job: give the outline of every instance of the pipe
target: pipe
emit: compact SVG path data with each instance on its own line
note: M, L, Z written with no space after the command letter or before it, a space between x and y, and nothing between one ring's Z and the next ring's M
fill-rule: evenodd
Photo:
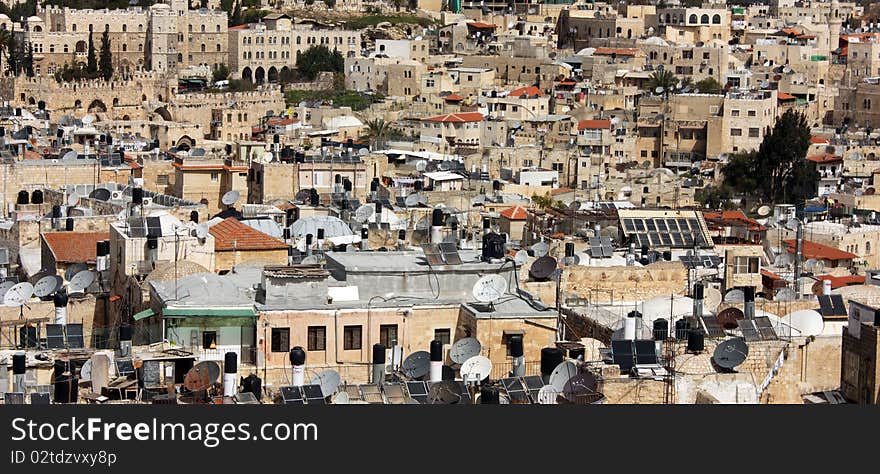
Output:
M292 368L292 386L304 386L304 380L306 353L304 349L300 346L295 346L290 351L289 358Z
M385 376L385 371L386 349L384 345L378 343L373 345L372 362L372 382L376 385L380 385L384 382Z
M224 397L231 397L235 395L237 390L238 370L237 363L238 365L238 358L237 353L231 351L225 353L224 358L223 393Z
M704 286L702 282L698 282L694 284L693 291L693 317L701 317L703 314L704 292Z
M522 336L512 336L509 343L511 356L513 357L512 366L512 376L517 377L526 376L523 340Z
M365 226L361 228L361 239L360 246L361 250L370 250L369 243L369 228Z
M442 381L443 353L443 344L437 339L431 341L430 346L430 382L438 382Z
M13 392L22 393L26 393L26 354L23 352L17 352L12 356L13 366Z

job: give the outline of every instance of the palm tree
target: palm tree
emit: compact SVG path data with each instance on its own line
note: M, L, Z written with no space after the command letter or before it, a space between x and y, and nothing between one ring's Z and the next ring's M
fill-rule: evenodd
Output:
M5 29L0 29L0 73L2 73L2 58L4 52L8 54L10 53L9 48L12 43L12 35L10 31Z
M390 125L382 118L376 118L366 121L365 125L367 126L367 135L370 140L372 149L380 149L384 144L384 140L389 132L390 130Z
M664 88L664 92L668 91L674 87L678 82L678 80L675 75L667 70L663 69L653 72L647 83L650 90L653 91L660 87Z

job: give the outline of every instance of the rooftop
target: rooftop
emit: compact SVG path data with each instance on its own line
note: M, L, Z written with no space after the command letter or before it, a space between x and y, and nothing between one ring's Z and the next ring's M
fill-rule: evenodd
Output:
M832 247L806 240L803 240L803 258L808 259L833 260L849 260L858 258L858 255ZM782 241L784 242L787 252L794 254L796 251L796 242L792 239Z
M107 240L110 238L109 232L50 232L41 234L50 250L53 254L56 262L63 263L96 263L96 246L97 242Z
M215 237L215 251L246 250L283 250L288 247L284 242L257 230L252 227L242 223L238 220L230 217L210 227L209 233Z

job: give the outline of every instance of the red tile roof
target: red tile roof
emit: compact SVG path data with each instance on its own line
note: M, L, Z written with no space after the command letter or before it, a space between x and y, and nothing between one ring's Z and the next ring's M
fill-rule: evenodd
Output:
M761 275L769 278L773 280L781 280L782 278L777 274L771 271L762 268L760 271Z
M828 153L825 153L820 155L815 155L807 157L806 159L813 162L821 164L834 163L838 163L843 161L842 157Z
M226 218L226 219L210 227L209 231L215 239L215 251L246 250L279 250L286 249L287 245L282 241L268 235L240 222L234 218Z
M515 89L508 94L508 97L515 98L521 97L525 94L529 97L538 96L542 96L545 94L540 89L534 86L528 86Z
M558 187L560 188L551 189L550 194L555 195L564 194L575 191L573 189L566 187Z
M846 286L865 284L865 276L861 275L851 275L838 277L830 275L820 275L815 278L820 281L827 280L831 280L832 289L835 289Z
M494 24L477 21L467 23L468 26L471 26L475 28L489 28L494 29L498 27Z
M830 142L826 139L820 137L812 136L810 138L810 143L815 144L827 144Z
M575 81L571 79L565 79L561 81L560 80L559 85L564 85L569 86L578 84Z
M98 241L109 240L110 236L109 232L49 232L42 234L43 238L53 255L56 262L63 263L96 263L96 245Z
M528 214L525 208L518 206L514 206L506 209L500 212L500 215L510 220L515 220L517 221L526 220Z
M483 115L478 112L466 112L462 113L447 114L431 117L423 118L422 121L452 123L481 122L483 119Z
M454 93L452 93L444 98L445 100L450 101L460 101L464 98Z
M583 120L578 122L578 130L591 129L611 129L611 122L608 118L603 120Z
M639 50L634 48L621 48L603 47L599 47L594 51L593 55L602 55L606 56L614 54L618 56L636 56Z
M794 100L797 98L794 96L783 92L779 92L777 96L779 101L780 100Z
M803 255L804 259L836 260L849 260L858 258L858 255L832 247L810 241L804 239L803 244ZM791 239L782 241L786 247L786 252L794 254L796 251L796 244L795 240Z
M247 24L243 24L243 25L232 26L228 27L227 31L228 30L244 30L248 28L248 26Z
M704 212L703 215L709 225L713 225L723 226L727 225L732 226L739 225L743 225L747 226L749 230L758 231L763 231L767 229L755 220L748 217L741 211L724 211L720 213L714 212Z

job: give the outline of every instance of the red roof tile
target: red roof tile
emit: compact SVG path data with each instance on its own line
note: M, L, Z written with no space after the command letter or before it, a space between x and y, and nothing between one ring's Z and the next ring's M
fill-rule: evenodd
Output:
M858 255L832 247L810 241L804 239L803 244L803 255L804 259L837 260L849 260L858 258ZM791 239L782 241L786 247L786 252L794 254L796 251L796 244L795 240Z
M762 275L774 280L779 280L783 278L779 276L779 275L771 271L762 268L760 271L761 275Z
M544 94L540 89L534 86L528 86L512 90L508 95L508 97L515 98L522 97L525 93L528 97L539 96L543 96Z
M109 240L110 236L109 232L49 232L42 234L43 238L53 255L56 262L63 263L96 263L96 245L98 241Z
M515 220L517 221L526 220L528 214L525 208L518 206L513 206L506 209L500 212L500 215L510 220Z
M865 284L865 276L861 275L851 275L838 277L830 275L822 275L815 278L820 281L827 280L831 280L832 289L835 289L846 286Z
M603 120L583 120L578 123L578 130L591 129L611 129L611 122L608 118Z
M494 24L477 21L467 23L468 26L471 26L475 28L489 28L494 29L498 27Z
M828 153L823 153L825 154L810 156L805 159L820 164L835 163L843 161L842 157Z
M820 137L812 136L810 138L810 143L815 144L827 144L830 142L826 139Z
M714 212L704 212L703 214L704 218L710 226L714 224L719 226L730 225L734 225L738 224L747 226L749 230L760 231L766 230L766 228L755 220L748 217L741 211L724 211L720 213Z
M246 250L277 250L286 249L287 245L282 241L272 237L240 222L234 218L228 218L212 226L209 231L215 239L215 251Z
M460 101L464 98L454 93L452 93L444 98L445 100L450 101Z
M483 115L478 112L466 112L462 113L446 114L432 117L422 118L423 121L451 123L480 122L483 120Z
M777 96L778 100L794 100L797 98L794 96L783 92L779 92Z

